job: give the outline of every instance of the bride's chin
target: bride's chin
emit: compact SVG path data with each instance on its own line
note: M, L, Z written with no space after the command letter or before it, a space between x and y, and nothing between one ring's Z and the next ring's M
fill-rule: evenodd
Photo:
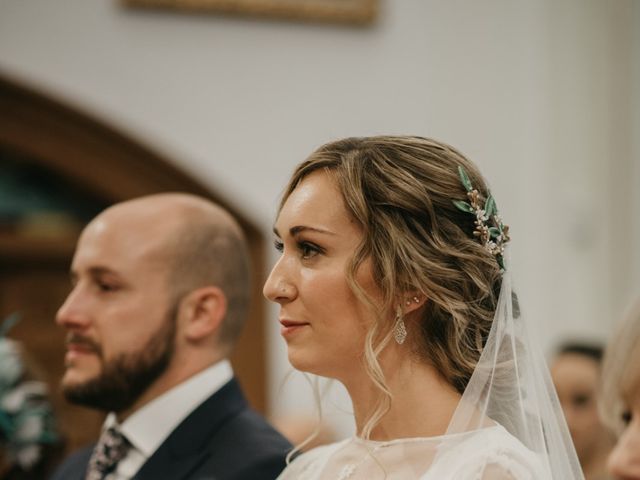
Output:
M326 373L321 373L327 369L323 369L321 364L318 359L313 357L303 350L289 348L288 353L288 359L290 363L295 369L299 371L316 375L327 376Z
M307 357L306 359L304 354L301 355L300 352L293 352L290 348L288 351L288 359L291 365L297 370L308 373L314 373L310 370L313 370L313 363Z
M291 365L298 371L314 375L337 380L341 378L340 372L337 372L335 366L330 365L325 362L319 361L317 358L313 359L307 355L292 355L290 351L288 359ZM342 369L344 371L344 365Z

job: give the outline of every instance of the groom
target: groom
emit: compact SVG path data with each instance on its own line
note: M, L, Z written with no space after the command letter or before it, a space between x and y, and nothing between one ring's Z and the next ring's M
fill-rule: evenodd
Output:
M226 211L206 200L192 195L172 193L143 197L112 206L96 217L82 232L71 266L72 291L57 313L56 322L67 331L66 370L61 383L67 400L109 413L97 444L70 457L57 471L51 480L165 480L273 480L284 467L290 444L247 405L227 359L244 324L249 300L249 272L246 244L239 226Z

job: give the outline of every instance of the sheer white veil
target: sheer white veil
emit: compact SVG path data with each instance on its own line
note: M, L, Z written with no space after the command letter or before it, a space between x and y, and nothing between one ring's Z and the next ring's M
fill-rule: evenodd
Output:
M479 361L448 427L447 434L457 434L500 424L534 454L544 479L563 480L584 479L544 356L527 331L526 320L522 317L517 297L514 292L508 262L506 262L499 299L492 327Z

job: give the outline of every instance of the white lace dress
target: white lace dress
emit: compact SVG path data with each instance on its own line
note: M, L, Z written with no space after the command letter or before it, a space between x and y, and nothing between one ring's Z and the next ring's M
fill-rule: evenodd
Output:
M314 449L296 458L279 476L279 480L449 480L546 480L552 478L544 469L536 454L528 449L500 425L458 434L424 438L399 439L386 442L366 441L356 437L340 442Z

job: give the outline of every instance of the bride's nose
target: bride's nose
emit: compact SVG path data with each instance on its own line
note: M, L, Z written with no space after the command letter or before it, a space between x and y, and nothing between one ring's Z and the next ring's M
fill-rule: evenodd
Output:
M278 303L284 303L293 300L297 294L297 290L292 280L285 267L285 260L282 256L274 266L267 279L263 288L263 295L269 300Z

